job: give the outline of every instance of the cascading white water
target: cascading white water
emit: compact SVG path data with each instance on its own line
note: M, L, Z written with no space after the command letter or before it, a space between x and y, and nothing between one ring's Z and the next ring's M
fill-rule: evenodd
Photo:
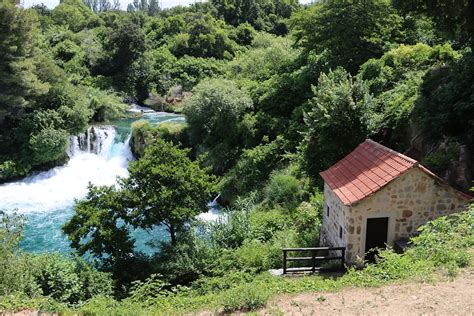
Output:
M117 176L127 176L127 168L128 162L132 157L127 141L121 142L114 141L116 134L114 128L110 126L93 126L87 132L78 136L71 137L69 152L71 156L67 164L26 178L21 181L0 185L0 207L9 211L16 209L22 214L34 212L47 212L71 206L76 198L81 198L86 194L89 181L96 185L114 185Z

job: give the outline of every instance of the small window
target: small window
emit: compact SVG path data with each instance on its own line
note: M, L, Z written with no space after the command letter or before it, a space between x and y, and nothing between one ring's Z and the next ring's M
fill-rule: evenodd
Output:
M342 226L340 226L339 229L339 238L342 239L343 229L342 231Z
M329 218L329 212L330 210L328 205L326 205L327 215Z

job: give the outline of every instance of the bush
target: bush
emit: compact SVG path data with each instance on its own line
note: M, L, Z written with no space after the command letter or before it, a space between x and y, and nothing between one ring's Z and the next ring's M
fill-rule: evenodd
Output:
M437 267L443 267L453 265L460 267L466 267L472 258L473 254L465 250L474 246L474 204L471 204L468 211L443 217L438 218L433 221L428 223L420 228L420 235L416 237L412 238L413 247L405 254L417 260L429 260Z
M229 313L237 311L249 311L264 307L269 297L269 293L265 290L260 287L257 287L252 284L238 286L231 290L226 292L225 293L222 300L223 310L224 312Z
M270 205L282 207L282 208L292 210L297 207L297 206L301 201L303 193L302 190L302 186L299 180L295 176L291 175L284 171L280 172L277 172L272 175L267 185L264 189L264 193L266 200Z
M48 296L60 302L72 304L83 302L97 295L111 296L113 293L113 285L109 274L96 271L81 259L74 259L63 256L59 254L43 254L41 255L34 255L29 258L30 268L33 272L33 276L37 285L39 286L44 296Z
M280 231L290 225L291 221L288 215L284 215L278 210L269 210L271 211L260 210L252 213L250 217L251 223L251 238L264 242L270 241L276 232Z
M240 247L235 249L227 250L224 249L218 259L213 270L215 274L223 276L229 271L241 271L254 274L267 270L271 267L269 258L271 250L271 245L268 243L263 243L257 240L252 240L245 243Z
M261 144L251 149L245 149L236 164L222 179L219 184L219 188L223 199L227 201L231 201L235 200L237 196L243 196L254 190L259 189L261 185L267 181L271 173L284 159L283 155L288 142L282 137L278 137L273 141L265 144Z

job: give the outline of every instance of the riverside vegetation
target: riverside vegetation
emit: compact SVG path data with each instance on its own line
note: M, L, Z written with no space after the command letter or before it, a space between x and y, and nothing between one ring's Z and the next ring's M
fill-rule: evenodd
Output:
M436 219L422 228L419 236L412 239L413 247L401 256L389 250L382 251L377 262L336 279L316 277L293 279L271 277L266 270L281 267L281 247L301 247L318 245L322 202L320 172L341 158L368 136L400 151L410 150L414 133L437 150L421 152L419 158L441 175L461 156L461 148L474 151L473 57L474 3L454 0L446 7L443 1L326 1L305 7L294 0L223 1L219 0L162 10L155 0L136 1L120 12L118 2L65 0L51 10L41 4L25 10L6 0L0 0L0 180L6 181L66 162L69 135L77 134L94 122L101 122L125 115L127 99L156 108L184 112L187 125L169 123L156 126L137 121L132 127L131 147L138 160L129 164L130 176L109 187L90 186L88 195L75 203L75 215L63 226L75 254L28 254L19 248L25 218L10 212L1 214L0 237L0 309L7 310L34 308L43 311L88 314L178 313L203 309L228 312L261 308L272 294L306 291L336 290L346 286L375 286L399 279L432 280L438 270L450 276L471 262L474 243L474 206L459 215ZM153 245L158 251L152 255L137 252L130 230L137 228L149 229L160 225L166 229L170 238ZM195 218L219 192L224 207L218 220L206 223Z

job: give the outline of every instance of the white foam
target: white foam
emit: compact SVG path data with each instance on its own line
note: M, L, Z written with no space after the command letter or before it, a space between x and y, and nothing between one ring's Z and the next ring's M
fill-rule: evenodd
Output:
M84 197L87 192L88 182L98 185L115 185L117 176L126 177L128 173L127 169L128 161L133 158L128 145L128 140L124 142L115 142L115 130L110 127L95 127L96 146L101 145L95 154L91 149L90 133L86 138L90 140L85 146L85 150L80 150L73 138L71 140L70 159L67 164L26 178L20 181L5 184L0 186L0 208L9 211L17 209L19 213L25 214L33 212L49 212L60 209L70 208L73 204L75 199Z

